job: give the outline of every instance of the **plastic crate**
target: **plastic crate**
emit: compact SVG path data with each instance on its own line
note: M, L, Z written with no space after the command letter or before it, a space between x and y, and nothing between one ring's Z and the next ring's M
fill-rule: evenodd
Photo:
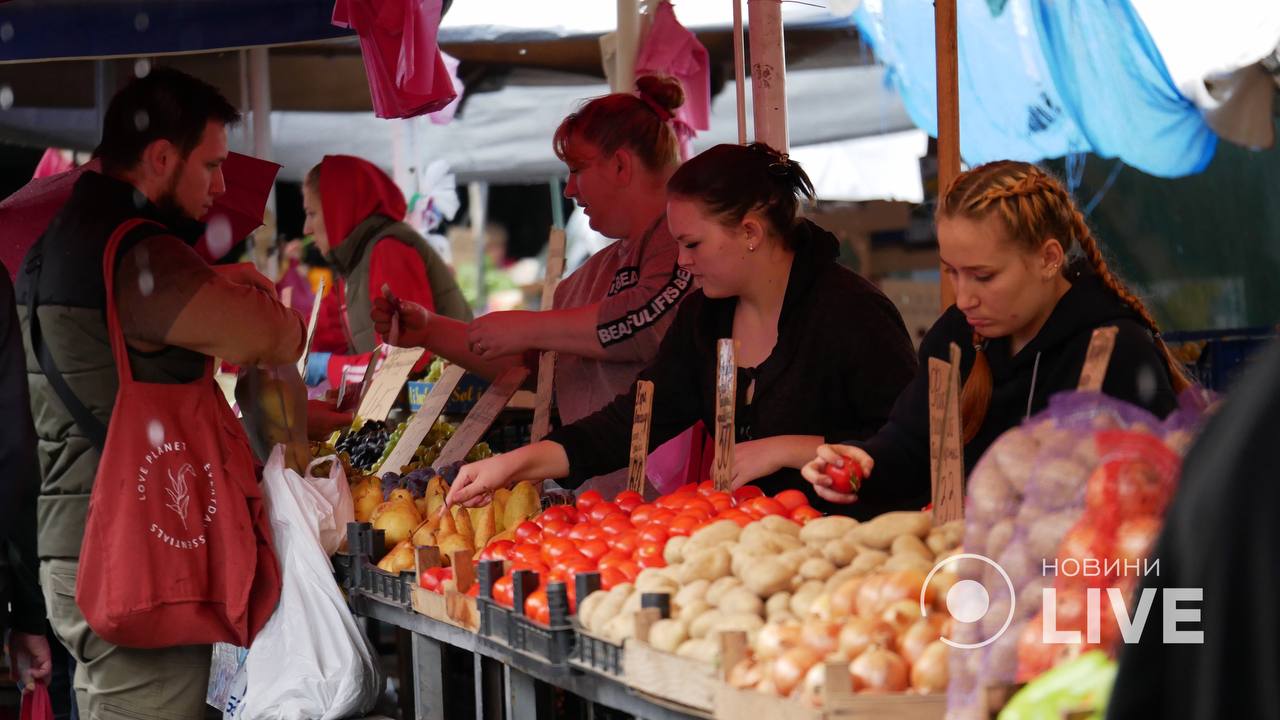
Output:
M554 666L560 667L567 666L575 647L577 634L573 625L567 622L548 626L543 626L524 616L513 614L513 621L510 627L511 647L544 660Z
M378 569L372 559L376 549L382 549L385 544L383 531L373 529L369 523L348 523L348 556L335 561L335 572L342 575L342 586L349 591L360 592L380 600L408 608L412 608L412 590L416 580L415 572L404 572L394 575ZM341 571L337 570L339 565L343 566Z
M605 673L619 676L623 675L623 665L624 649L622 645L615 644L588 633L575 623L576 639L572 658L575 662L585 667Z

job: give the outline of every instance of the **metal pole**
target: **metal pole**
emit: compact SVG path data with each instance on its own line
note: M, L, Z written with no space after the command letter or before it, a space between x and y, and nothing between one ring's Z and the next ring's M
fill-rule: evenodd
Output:
M269 49L260 47L248 49L249 59L250 89L253 131L253 154L257 157L267 160L273 159L270 119L272 108L269 69Z
M635 64L639 40L639 20L637 0L617 0L617 54L615 59L614 92L632 92L635 86Z
M736 91L738 134L738 143L744 146L747 142L746 111L745 86L745 57L741 0L731 0L733 4L733 18L734 22L733 39Z
M99 140L101 136L101 130L104 124L105 114L116 89L115 72L114 66L110 60L96 60L94 64L95 100L95 109L99 131Z
M485 227L487 223L487 183L482 181L473 181L468 185L469 199L469 212L471 221L473 241L476 253L477 271L477 310L478 314L486 313L487 301L486 276L486 262L487 248Z
M565 226L565 219L563 205L562 188L558 177L553 177L549 179L549 184L551 203L551 209L554 227L562 230Z
M787 152L789 148L786 107L784 41L780 0L748 0L749 28L752 57L751 77L753 92L753 115L756 140L767 144L781 152Z
M938 136L938 181L939 193L945 193L960 172L961 157L960 150L957 21L956 0L935 0L935 24ZM955 302L954 289L946 273L941 273L941 303L943 311Z

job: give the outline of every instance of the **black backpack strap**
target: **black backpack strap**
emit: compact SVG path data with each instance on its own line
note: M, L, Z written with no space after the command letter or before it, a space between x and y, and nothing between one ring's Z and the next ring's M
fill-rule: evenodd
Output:
M32 347L41 370L50 383L55 393L72 416L75 423L100 453L104 450L107 434L107 427L75 394L58 368L43 337L38 312L39 304L37 300L40 287L43 248L39 244L33 249L24 269L30 278L27 302L30 332ZM128 247L147 237L164 232L163 228L149 224L140 227L131 233Z

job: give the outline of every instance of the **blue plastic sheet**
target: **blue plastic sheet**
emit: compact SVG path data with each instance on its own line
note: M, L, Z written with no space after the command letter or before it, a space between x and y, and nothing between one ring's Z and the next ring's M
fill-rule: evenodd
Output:
M1179 94L1144 26L1127 0L1009 0L997 16L985 2L957 2L961 152L970 165L1001 159L1035 161L1086 152L1119 159L1154 176L1172 177L1200 172L1212 157L1217 140L1194 106ZM931 135L937 135L934 9L930 0L867 0L853 14L857 26L879 60L887 67L889 82L898 91L913 122Z

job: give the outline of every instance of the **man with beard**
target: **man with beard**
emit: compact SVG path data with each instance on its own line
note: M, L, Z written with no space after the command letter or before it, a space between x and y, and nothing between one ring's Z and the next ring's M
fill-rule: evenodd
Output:
M191 248L204 229L197 221L225 189L220 165L227 156L227 126L239 121L239 113L213 87L179 72L158 67L125 87L112 99L104 119L102 140L96 151L103 171L86 173L77 181L70 198L25 258L18 279L18 300L41 470L37 525L40 578L50 620L56 635L78 663L74 685L82 718L202 718L210 664L208 645L141 649L112 646L90 630L75 600L78 561L90 496L119 384L105 319L106 294L102 256L115 229L134 218L149 220L123 238L116 256L115 301L134 379L148 383L189 383L201 378L212 356L240 365L281 365L296 362L306 341L303 318L277 301L272 282L244 264L211 268ZM119 418L121 422L147 423L146 418Z

